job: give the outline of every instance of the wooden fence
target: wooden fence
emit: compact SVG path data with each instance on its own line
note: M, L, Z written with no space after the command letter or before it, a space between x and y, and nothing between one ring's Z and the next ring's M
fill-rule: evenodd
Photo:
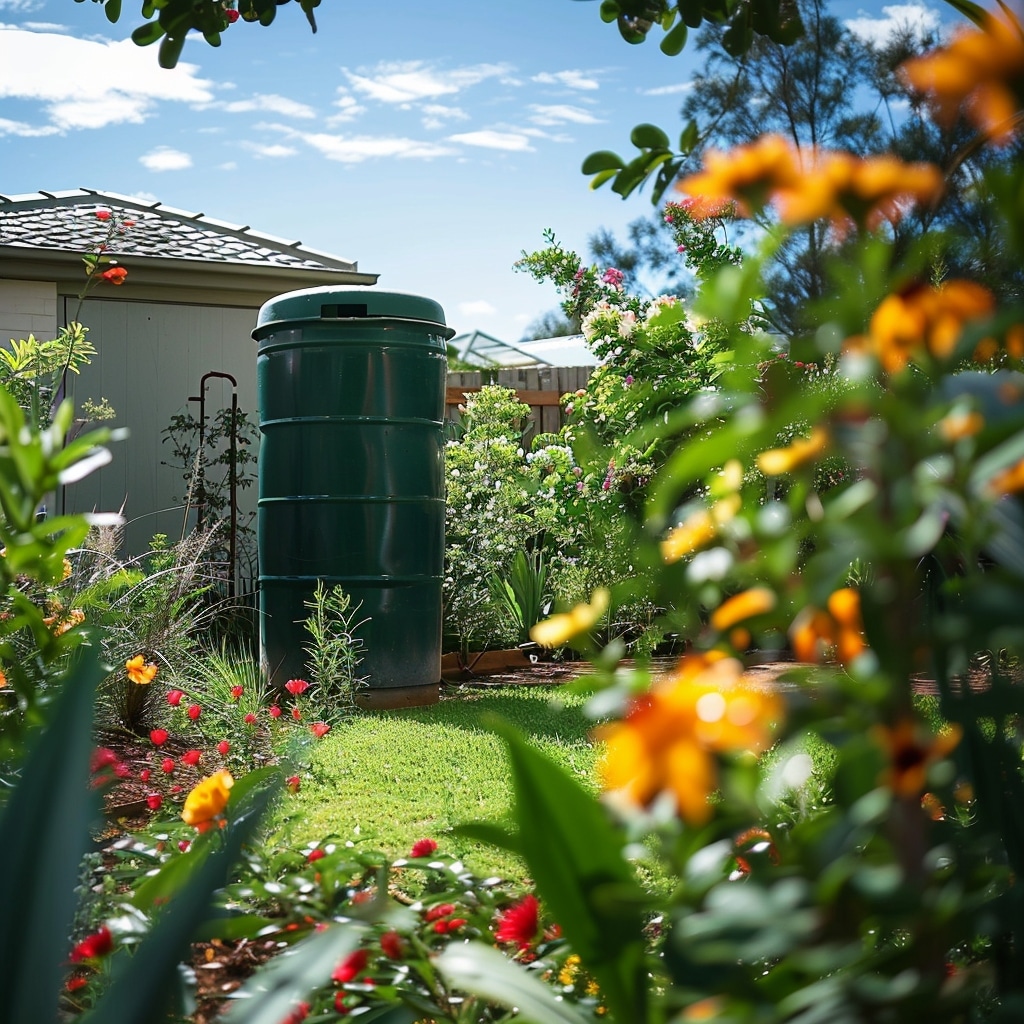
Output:
M523 442L527 447L536 433L558 432L562 418L560 403L561 395L584 387L594 367L546 367L511 368L477 371L449 372L447 380L446 407L446 419L457 422L461 419L457 406L464 404L466 395L478 391L485 384L493 383L516 389L518 399L531 407L531 421Z

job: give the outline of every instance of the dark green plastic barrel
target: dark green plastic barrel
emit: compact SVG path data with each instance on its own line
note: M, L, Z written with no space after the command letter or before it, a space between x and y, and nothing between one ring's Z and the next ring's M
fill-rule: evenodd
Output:
M341 289L326 287L286 293L264 304L256 325L258 409L261 433L257 525L259 563L261 664L272 685L309 674L303 647L311 641L302 624L318 579L330 587L338 583L361 607L357 618L369 620L358 632L366 647L359 673L370 677L363 703L384 708L433 702L439 694L444 521L443 426L446 379L446 341L452 336L439 303L417 296L366 288Z

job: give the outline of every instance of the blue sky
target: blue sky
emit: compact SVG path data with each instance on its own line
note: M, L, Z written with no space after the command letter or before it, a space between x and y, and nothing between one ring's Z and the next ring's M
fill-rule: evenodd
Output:
M442 302L450 325L515 341L530 321L558 303L554 292L511 269L521 250L540 247L542 230L550 226L564 243L581 250L598 226L620 229L652 208L645 197L623 201L606 189L592 192L578 169L585 154L599 148L629 153L628 130L643 120L677 131L679 106L696 58L691 47L676 59L662 55L654 40L631 47L598 18L598 3L567 0L451 0L443 5L403 0L387 4L325 0L317 12L319 33L312 35L297 3L283 6L270 29L239 21L224 34L224 46L214 50L199 38L189 42L175 71L158 68L155 48L136 48L127 37L139 21L137 0L127 0L120 24L109 25L97 4L70 0L0 0L0 194L85 187L141 196L292 240L359 262L360 269L381 274L380 287L423 294ZM878 34L895 20L931 20L939 16L916 2L885 8L849 1L833 7L843 19L860 19L861 31Z

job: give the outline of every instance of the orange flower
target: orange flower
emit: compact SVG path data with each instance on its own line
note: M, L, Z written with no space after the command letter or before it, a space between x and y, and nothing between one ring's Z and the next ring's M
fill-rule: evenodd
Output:
M146 685L152 682L159 670L154 663L146 663L143 655L140 654L126 661L125 666L130 681L138 685Z
M754 587L728 598L711 616L710 623L715 630L724 631L744 620L771 611L777 603L777 598L773 591L765 587Z
M100 275L103 279L116 286L119 286L123 284L128 274L128 270L120 266L112 266Z
M904 717L891 728L881 724L873 728L872 735L886 753L889 764L879 782L889 787L897 795L907 797L919 797L925 789L928 770L931 764L942 759L958 745L962 735L962 729L956 724L937 736L930 733L918 722Z
M699 509L688 516L683 523L673 528L661 543L661 553L665 564L671 564L693 553L714 539L720 527L733 518L741 506L742 500L738 494L732 494L714 503L711 509Z
M954 351L964 325L969 320L988 316L994 308L994 297L989 290L974 282L954 278L937 287L916 283L900 292L887 296L877 308L870 321L868 347L873 350L888 373L896 373L904 369L914 355L925 349L938 358L946 358Z
M717 785L715 754L745 751L761 752L771 744L773 722L781 717L781 702L774 692L745 683L741 663L718 652L684 655L672 673L657 682L649 693L635 700L623 720L601 728L598 735L607 743L601 766L605 786L635 805L646 806L663 791L671 794L683 819L699 825L713 813L707 799Z
M979 412L960 409L952 411L940 420L937 425L938 432L943 439L950 443L974 436L982 430L985 424L984 417Z
M966 30L958 33L949 45L928 55L908 61L901 69L909 85L928 96L940 121L951 125L961 110L984 133L1000 144L1010 142L1015 131L1024 67L1024 37L1019 22L1008 13L1006 18L988 15L981 29Z
M232 776L226 769L221 769L212 775L201 780L187 795L181 814L182 820L202 831L208 829L214 820L223 814L229 800L229 791L235 782Z
M891 156L859 158L844 152L822 152L816 156L811 167L793 187L781 190L777 196L782 221L793 226L828 217L840 231L851 221L860 227L875 228L883 217L894 222L899 219L903 205L908 201L931 202L938 198L943 188L943 178L937 167L923 163L907 164Z
M834 592L828 599L826 611L810 606L802 610L793 621L789 631L791 644L797 660L807 662L822 662L833 652L842 665L848 665L867 648L863 635L859 593L853 588L843 588Z
M567 613L557 614L533 626L529 636L537 643L545 647L557 647L586 632L598 622L607 610L610 602L610 592L604 587L595 591L589 604L581 603Z
M740 216L749 216L765 206L777 190L799 187L800 175L800 160L798 152L781 136L768 134L747 145L737 147L727 153L712 150L706 154L703 171L682 179L677 185L678 190L695 197L697 205L716 203L735 199Z
M1024 491L1024 458L1009 467L995 474L988 482L987 489L991 495L998 496Z
M814 459L827 449L829 441L828 433L824 428L814 427L807 438L796 439L786 448L774 449L763 452L756 459L757 466L765 475L775 476L785 474Z

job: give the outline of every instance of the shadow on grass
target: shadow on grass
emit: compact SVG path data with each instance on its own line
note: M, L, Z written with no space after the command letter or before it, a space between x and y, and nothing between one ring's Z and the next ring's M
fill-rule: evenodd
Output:
M436 723L469 730L491 732L490 724L497 718L512 725L526 737L568 744L588 742L594 723L583 714L581 697L565 694L561 696L552 688L530 687L511 691L504 690L495 692L467 689L459 691L435 705L388 712L425 723Z

